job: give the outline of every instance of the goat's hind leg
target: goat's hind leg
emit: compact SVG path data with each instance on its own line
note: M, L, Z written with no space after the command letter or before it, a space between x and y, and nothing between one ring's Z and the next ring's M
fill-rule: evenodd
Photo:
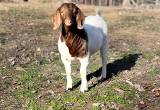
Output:
M103 79L104 78L105 79L107 75L107 68L108 54L108 42L106 37L105 40L104 39L103 44L100 50L102 62L102 67L101 78Z
M66 90L68 90L72 89L72 84L71 71L71 60L70 60L66 58L61 57L63 63L65 68L67 79L67 83Z

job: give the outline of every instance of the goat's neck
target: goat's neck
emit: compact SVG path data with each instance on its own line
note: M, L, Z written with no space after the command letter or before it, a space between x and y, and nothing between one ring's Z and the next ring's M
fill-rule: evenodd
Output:
M73 26L69 27L62 26L62 30L61 41L65 41L65 43L67 46L72 57L82 57L86 55L88 50L87 45L88 39L87 34L84 29L77 29L77 27L76 26L72 27Z
M78 34L78 29L74 27L76 26L66 27L68 26L62 26L62 34L64 37L69 35L73 35L73 36L77 34Z
M75 26L68 27L66 26L62 26L62 31L61 29L62 33L62 36L61 37L65 39L67 39L67 37L72 38L74 37L86 40L88 40L87 35L84 29L79 29Z

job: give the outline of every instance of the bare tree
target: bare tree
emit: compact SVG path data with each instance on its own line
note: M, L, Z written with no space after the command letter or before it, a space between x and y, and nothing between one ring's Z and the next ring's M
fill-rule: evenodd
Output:
M131 5L130 0L123 0L122 6L125 7L130 7Z
M102 4L102 0L99 0L99 1L98 5L101 6Z
M87 0L85 0L84 3L87 4Z
M159 0L156 0L155 3L157 5L159 5Z
M123 7L132 7L130 6L138 7L138 2L140 1L136 0L137 1L133 0L123 0L123 5L122 3Z
M105 0L104 4L107 5L108 1L109 0Z
M112 2L114 1L110 0L109 1L109 6L112 6Z
M92 5L96 3L95 2L94 0L91 0L91 3Z
M139 1L134 2L136 1L132 0L130 0L132 4L136 7L138 7L138 6L137 2Z

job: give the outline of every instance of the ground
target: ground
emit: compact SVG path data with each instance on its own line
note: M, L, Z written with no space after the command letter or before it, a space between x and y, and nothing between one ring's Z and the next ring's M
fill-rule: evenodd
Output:
M72 66L72 75L74 83L74 88L70 91L65 91L66 79L64 68L57 49L57 43L59 32L52 30L52 26L51 17L57 7L55 4L38 4L34 3L16 4L7 4L1 3L0 6L0 109L3 110L60 110L64 109L97 110L160 110L160 36L160 10L156 9L152 10L143 9L125 9L110 7L101 7L102 15L108 23L108 29L110 41L109 44L109 62L107 66L108 71L107 80L100 81L98 76L100 75L101 69L101 61L98 53L91 57L90 64L88 68L88 76L87 76L89 87L89 91L85 93L80 93L79 90L80 83L79 64L75 61ZM94 14L95 7L91 6L81 6L80 7L86 15Z

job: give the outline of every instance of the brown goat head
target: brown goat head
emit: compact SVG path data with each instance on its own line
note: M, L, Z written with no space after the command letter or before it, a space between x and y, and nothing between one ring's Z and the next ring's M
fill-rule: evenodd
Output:
M80 9L74 4L72 3L65 3L63 4L57 9L55 14L54 14L52 18L53 24L53 29L55 30L59 28L62 23L66 26L68 27L72 25L75 25L76 24L78 29L83 29L83 22L85 17L84 16Z

